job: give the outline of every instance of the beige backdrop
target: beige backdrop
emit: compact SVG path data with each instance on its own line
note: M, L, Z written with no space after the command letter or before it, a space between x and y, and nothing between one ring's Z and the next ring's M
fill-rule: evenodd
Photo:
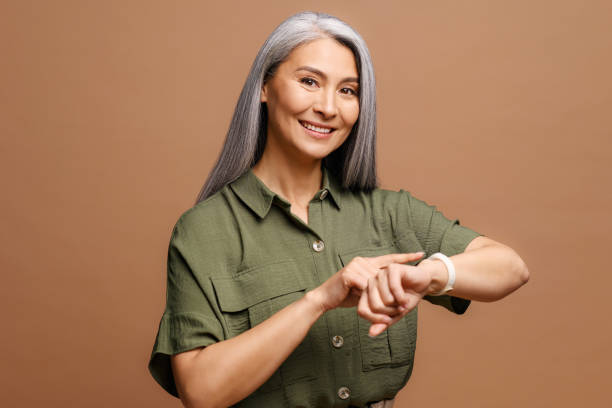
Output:
M379 170L384 188L404 188L469 226L518 250L529 266L532 280L517 292L496 303L473 303L466 315L458 316L429 304L421 304L415 371L400 395L397 407L609 407L611 326L609 314L610 262L612 123L612 7L609 1L360 1L261 1L257 2L13 0L0 5L0 109L2 212L0 251L3 282L0 287L3 315L1 333L0 405L7 407L177 407L181 404L152 381L146 366L165 301L166 255L171 229L180 214L191 206L220 149L241 88L254 57L268 34L287 16L305 9L324 11L344 19L363 35L372 52L378 83L379 129Z

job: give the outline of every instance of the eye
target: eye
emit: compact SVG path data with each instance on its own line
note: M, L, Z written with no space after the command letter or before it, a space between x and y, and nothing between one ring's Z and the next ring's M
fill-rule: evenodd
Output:
M309 86L313 86L317 84L316 80L312 78L308 77L304 77L300 79L300 82L305 84Z
M351 88L342 88L340 91L345 94L350 95L357 95L357 91Z

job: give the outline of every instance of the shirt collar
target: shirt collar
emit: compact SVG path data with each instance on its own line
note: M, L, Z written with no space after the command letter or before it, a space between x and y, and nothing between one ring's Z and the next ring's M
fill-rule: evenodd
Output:
M229 184L231 188L240 199L262 219L267 215L273 202L275 202L282 207L288 208L290 204L286 199L269 189L253 172L250 167L246 172L237 179ZM339 210L340 207L342 187L336 178L326 167L322 165L322 187L315 195L315 197L320 197L324 190L327 190L327 196L323 199L330 199Z

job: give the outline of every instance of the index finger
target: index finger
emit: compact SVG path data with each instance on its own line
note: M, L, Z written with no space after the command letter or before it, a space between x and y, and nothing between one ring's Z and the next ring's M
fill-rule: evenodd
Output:
M383 268L393 263L405 263L417 260L421 258L424 254L424 252L418 252L414 253L396 253L388 254L370 258L369 259L373 266L379 268Z

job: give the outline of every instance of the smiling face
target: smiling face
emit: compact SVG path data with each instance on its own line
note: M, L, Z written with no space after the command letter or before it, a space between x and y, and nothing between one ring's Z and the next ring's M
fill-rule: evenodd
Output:
M284 62L279 65L273 77L268 80L262 89L261 102L267 103L268 122L266 150L282 155L289 160L320 160L336 149L346 140L359 116L359 104L358 73L354 56L350 49L331 38L322 38L307 43L295 48Z

